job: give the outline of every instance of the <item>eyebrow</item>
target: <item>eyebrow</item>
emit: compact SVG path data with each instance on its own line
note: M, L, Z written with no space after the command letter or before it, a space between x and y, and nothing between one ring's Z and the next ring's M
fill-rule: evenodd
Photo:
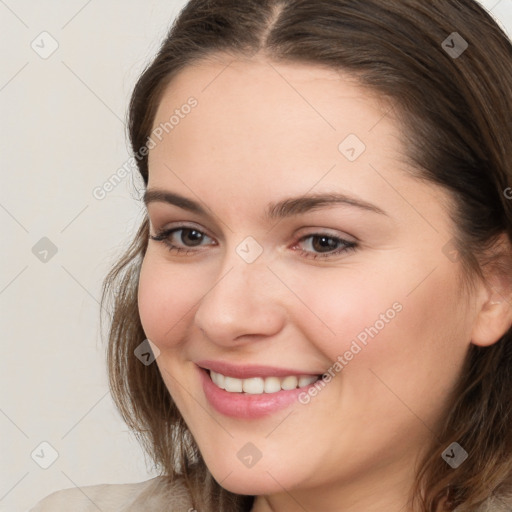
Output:
M313 210L332 205L341 205L355 207L365 211L386 215L388 214L377 206L362 200L339 193L321 193L289 198L273 203L268 203L265 214L265 218L269 220L275 220L305 213ZM201 215L208 216L206 209L200 203L173 192L156 188L145 190L143 201L146 206L152 202L164 202Z

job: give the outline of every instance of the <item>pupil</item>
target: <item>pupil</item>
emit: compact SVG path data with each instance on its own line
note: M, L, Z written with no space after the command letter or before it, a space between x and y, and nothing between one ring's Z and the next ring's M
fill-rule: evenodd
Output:
M188 241L192 241L194 245L195 241L200 243L202 238L202 234L199 232L193 229L187 229L183 230L188 234Z
M319 241L322 243L318 244L312 243L316 251L317 249L318 248L314 246L317 245L321 249L326 249L324 248L330 249L334 249L336 245L337 242L333 239L329 237L323 236L322 237L318 237L315 239Z

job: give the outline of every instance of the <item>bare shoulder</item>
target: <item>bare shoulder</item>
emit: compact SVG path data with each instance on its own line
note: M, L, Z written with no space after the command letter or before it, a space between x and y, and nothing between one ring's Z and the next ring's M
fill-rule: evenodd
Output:
M56 512L73 510L73 512L96 512L100 510L104 512L123 512L162 511L189 510L184 507L190 507L190 498L187 490L182 480L178 479L171 484L166 476L159 476L142 482L123 484L102 484L71 488L60 490L47 496L36 504L29 512Z

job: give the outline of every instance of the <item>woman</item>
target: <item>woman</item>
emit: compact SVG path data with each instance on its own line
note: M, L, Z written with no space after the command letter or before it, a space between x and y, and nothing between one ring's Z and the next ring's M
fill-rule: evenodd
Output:
M113 305L108 355L112 393L125 421L137 433L162 475L140 484L94 486L54 493L32 510L215 511L381 511L386 512L503 511L512 509L512 279L512 45L493 19L473 0L396 1L364 0L192 0L182 11L156 57L137 82L130 105L130 141L143 181L147 215L131 246L105 280L103 303Z

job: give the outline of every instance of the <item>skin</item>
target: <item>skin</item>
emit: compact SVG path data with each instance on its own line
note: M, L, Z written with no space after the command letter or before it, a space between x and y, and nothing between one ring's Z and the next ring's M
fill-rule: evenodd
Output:
M147 204L152 233L184 223L205 234L199 246L184 232L176 231L168 240L191 253L173 254L162 241L150 240L140 274L139 311L146 336L161 350L156 361L168 389L190 429L213 476L226 490L257 496L253 512L279 511L410 512L406 504L417 462L425 449L436 442L435 427L445 412L447 396L455 384L470 344L488 345L496 342L511 323L510 308L491 302L491 287L478 282L472 295L462 294L460 286L461 265L442 250L456 232L448 213L449 195L437 186L413 179L405 162L399 126L385 104L342 73L313 65L273 63L257 56L249 60L218 57L183 69L163 95L153 126L165 121L193 95L199 104L149 152L149 189L161 188L200 202L210 212L206 217L160 201ZM396 302L403 307L307 405L299 403L261 419L245 420L222 416L206 401L194 362L203 359L225 360L235 364L282 366L321 374L346 352L357 335L372 325ZM331 205L285 219L268 221L262 216L268 203L289 197L322 192L341 192L379 207L385 215L346 205ZM328 235L357 241L357 248L328 258L306 257L323 253L316 234L328 231ZM357 134L367 149L352 163L337 148L348 134ZM249 235L264 249L261 255L249 265L235 249ZM257 464L247 469L236 454L249 441L263 454Z

